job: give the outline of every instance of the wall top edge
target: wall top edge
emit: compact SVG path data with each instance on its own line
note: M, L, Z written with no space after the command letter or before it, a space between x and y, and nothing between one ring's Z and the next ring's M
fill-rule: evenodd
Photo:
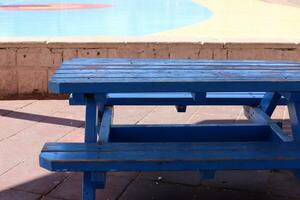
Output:
M0 37L0 43L9 42L20 42L51 43L96 43L106 43L104 42L112 43L141 42L170 42L172 43L177 42L181 43L182 42L188 42L201 43L199 42L210 43L300 43L300 38L285 38L263 37L226 37L222 38L208 37L203 37L173 36L160 36L126 37L122 37L94 36L90 37L84 36L71 36L67 37Z
M289 39L275 38L219 38L187 37L121 37L116 38L114 37L46 37L0 37L0 48L16 48L37 47L60 48L99 48L109 45L116 45L123 44L134 45L157 44L161 45L163 44L167 45L169 44L173 45L179 44L202 45L205 47L221 48L225 47L230 48L245 48L245 46L249 47L266 48L300 48L300 38L298 39L293 38Z

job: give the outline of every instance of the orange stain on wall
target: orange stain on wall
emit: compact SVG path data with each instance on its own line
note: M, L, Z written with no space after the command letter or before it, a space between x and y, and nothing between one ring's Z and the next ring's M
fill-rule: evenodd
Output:
M0 10L13 11L25 11L44 10L66 10L85 9L99 9L112 7L112 5L106 4L23 4L25 5L20 4L18 5L4 5L0 6Z

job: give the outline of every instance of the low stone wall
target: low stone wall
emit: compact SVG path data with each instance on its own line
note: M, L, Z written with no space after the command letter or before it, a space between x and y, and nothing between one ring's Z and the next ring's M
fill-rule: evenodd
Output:
M58 97L50 93L47 86L49 78L62 63L65 60L77 57L106 57L113 58L117 57L122 58L177 58L200 59L248 59L281 60L287 60L300 61L300 44L240 43L167 43L161 42L157 43L153 42L147 43L142 42L140 43L63 43L29 42L25 43L19 42L7 43L0 43L0 99L40 98Z

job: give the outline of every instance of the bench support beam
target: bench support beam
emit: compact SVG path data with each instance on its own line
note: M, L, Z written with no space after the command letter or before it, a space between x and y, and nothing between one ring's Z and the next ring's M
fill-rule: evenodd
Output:
M293 138L292 138L288 135L282 131L281 127L279 127L277 123L273 122L269 116L263 111L259 108L258 108L247 106L244 107L245 114L247 117L247 118L252 120L252 121L269 125L273 133L274 133L271 138L275 140L276 141L286 142L290 142L293 141Z
M241 105L258 106L263 98L265 93L263 92L216 92L198 93L180 92L158 93L153 92L151 93L108 93L106 97L105 103L108 105ZM78 93L74 93L70 95L69 101L70 105L85 105L85 99L83 95ZM286 105L287 102L285 98L280 98L278 105ZM102 101L100 97L95 98Z
M86 105L85 128L85 143L93 143L97 141L97 129L96 131L98 120L98 107L96 103L95 99L93 95L86 95Z
M113 108L112 106L108 106L104 108L103 116L101 122L100 126L99 124L99 128L98 132L99 136L98 143L103 144L108 142L110 133L111 126L113 115Z
M264 124L213 124L205 125L207 124L191 125L184 124L182 125L113 125L111 126L109 142L119 142L123 143L124 142L132 143L149 142L236 142L259 141L268 141L272 133L269 126Z
M259 107L260 108L269 116L271 116L273 113L277 105L279 100L281 99L281 95L279 93L275 92L267 92L264 96L264 98L262 99L260 104Z
M288 103L288 109L291 123L293 135L295 141L299 141L300 139L300 106L300 101L292 101Z

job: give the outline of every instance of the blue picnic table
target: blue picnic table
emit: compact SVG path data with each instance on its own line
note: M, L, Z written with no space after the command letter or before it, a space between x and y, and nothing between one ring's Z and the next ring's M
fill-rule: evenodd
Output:
M299 143L300 135L300 63L288 61L268 61L194 60L156 59L133 59L77 58L65 62L56 72L49 82L49 89L55 92L71 94L69 100L71 105L86 105L85 143L46 143L40 155L40 166L52 171L80 171L84 173L82 198L86 200L94 200L96 188L105 188L105 172L124 171L166 171L195 170L202 172L205 178L213 178L215 170L258 170L283 169L292 171L299 177L300 161L300 147ZM245 114L253 123L235 124L147 125L112 125L113 109L114 105L175 105L178 112L184 112L189 105L244 105ZM282 129L281 125L271 120L271 116L277 105L287 105L291 121L292 135L285 133Z

